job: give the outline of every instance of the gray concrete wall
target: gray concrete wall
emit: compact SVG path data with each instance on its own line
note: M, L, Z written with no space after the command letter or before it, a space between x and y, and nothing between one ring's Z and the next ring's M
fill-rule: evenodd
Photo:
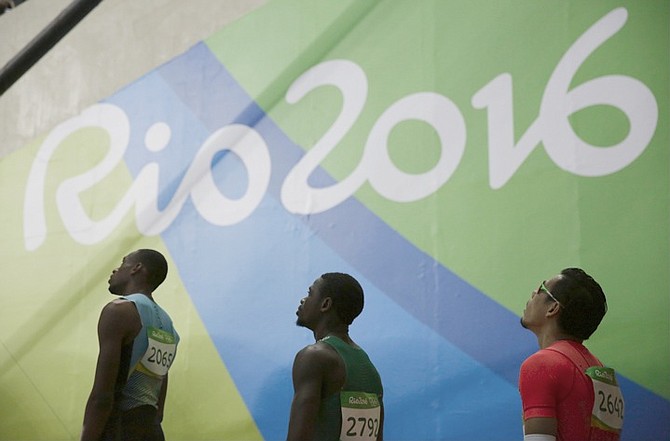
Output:
M0 97L0 157L20 148L36 137L47 132L57 124L106 97L156 67L180 54L221 28L264 4L267 0L103 0L96 8L20 79ZM0 65L4 66L70 4L72 0L29 0L0 16Z

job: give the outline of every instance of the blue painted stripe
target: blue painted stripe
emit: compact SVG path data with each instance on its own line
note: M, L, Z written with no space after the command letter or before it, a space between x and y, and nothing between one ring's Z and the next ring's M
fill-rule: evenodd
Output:
M520 329L517 316L486 296L411 244L353 198L328 212L308 217L290 216L277 201L283 178L304 153L256 105L202 43L183 55L160 68L157 75L171 88L172 108L152 110L170 119L178 106L188 122L179 127L182 134L176 138L187 141L184 151L192 155L207 134L234 121L255 127L269 145L273 169L268 196L249 220L233 227L215 228L203 221L189 203L165 237L189 290L212 337L263 433L269 439L275 439L284 419L273 417L271 408L290 398L290 380L285 352L292 353L307 341L293 338L294 329L282 327L282 320L272 320L264 314L259 322L251 322L246 334L239 329L239 323L260 313L258 308L247 308L238 296L249 296L249 302L267 302L273 313L287 314L287 299L268 301L268 296L286 287L292 295L303 292L309 281L293 281L294 274L315 274L338 256L344 266L362 278L377 291L441 338L436 341L433 354L419 359L430 369L440 370L455 360L463 363L469 357L494 374L482 377L493 384L498 376L515 389L519 363L536 348L531 334ZM628 409L624 438L646 439L646 434L668 424L657 417L670 415L670 402L626 379L622 379ZM461 391L472 400L407 411L412 415L427 411L428 432L415 433L417 439L426 439L466 429L458 425L443 431L438 427L445 414L483 415L477 409L482 403L478 384ZM139 96L145 91L132 88L128 94L137 96L124 104L134 124L135 115L145 114L152 99ZM432 383L408 396L418 400L435 398ZM184 164L166 160L166 169L173 172L167 180L177 181ZM403 370L401 375L389 373L392 387L402 388L400 377L413 374ZM449 387L435 387L447 400L457 385L445 379ZM629 404L642 408L652 402L655 412L636 412ZM518 428L520 415L507 423L506 429ZM381 351L390 343L376 344L372 338L370 348ZM267 389L250 383L265 378L269 383ZM401 327L415 322L400 314ZM458 355L444 345L452 345L468 357ZM257 341L269 334L267 345ZM276 344L276 339L283 339L291 344ZM393 355L385 355L382 360L393 361ZM462 439L478 439L478 433ZM164 182L165 191L169 194L170 185ZM152 75L147 81L161 82ZM440 359L443 350L450 358ZM398 350L408 350L407 346L399 345ZM185 232L193 236L185 241Z

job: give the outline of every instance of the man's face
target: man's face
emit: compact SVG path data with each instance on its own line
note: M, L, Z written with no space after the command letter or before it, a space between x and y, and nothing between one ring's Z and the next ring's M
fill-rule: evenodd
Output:
M532 291L530 299L527 302L520 322L523 327L532 330L540 326L545 322L547 311L556 303L552 296L551 292L558 279L558 276L547 281L540 283L536 289Z
M307 296L300 300L300 304L296 312L297 317L296 324L299 326L311 329L316 323L321 314L321 306L322 302L321 293L321 287L324 282L320 277L309 287Z
M122 259L120 266L113 270L108 281L109 287L108 289L110 293L119 295L123 294L123 290L128 283L130 279L131 270L134 264L131 253Z

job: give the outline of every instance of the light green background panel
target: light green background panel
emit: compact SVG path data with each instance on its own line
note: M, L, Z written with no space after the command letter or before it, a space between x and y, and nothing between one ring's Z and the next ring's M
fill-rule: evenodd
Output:
M668 104L670 1L534 1L318 2L293 0L273 2L207 40L207 44L231 73L295 142L308 151L316 145L348 105L342 91L333 86L316 88L295 104L285 100L286 91L300 75L321 62L338 59L351 60L364 71L367 89L363 109L320 165L342 182L360 163L369 135L385 111L413 93L434 92L450 100L462 117L467 137L459 164L443 185L424 198L409 202L390 201L366 183L354 195L406 238L502 305L519 314L538 282L569 266L582 266L603 285L611 308L599 331L588 344L604 360L635 381L665 397L670 397L670 376L660 374L670 369L669 205ZM556 148L536 134L545 93L564 56L602 19L615 10L619 21L625 8L625 22L596 47L590 48L583 61L563 62L563 68L574 69L566 93L590 82L618 80L611 95L621 96L634 82L650 92L658 113L644 118L657 119L655 130L642 152L619 170L591 176L566 169L549 151L581 141L607 152L626 139L632 129L627 113L613 105L593 104L546 125L567 121L572 133ZM426 122L408 119L397 124L389 134L386 148L395 168L418 175L433 169L443 148L434 129ZM502 182L494 185L491 169L500 169L500 159L493 158L494 142L507 141L506 155L519 155L518 149L528 149ZM489 108L474 99L495 81L509 81L509 86L500 86L489 96ZM509 118L504 132L490 130L492 113ZM629 106L626 111L637 113L641 109Z
M61 220L55 200L56 190L63 180L80 174L99 162L106 152L108 137L100 130L82 129L69 136L56 150L49 163L45 179L43 212L45 216L48 235L43 244L34 251L27 251L24 242L23 209L26 180L42 138L0 161L0 219L3 237L0 257L3 279L3 311L0 332L0 439L22 440L47 439L52 441L78 439L87 398L92 386L98 347L96 330L98 317L103 306L113 298L108 292L108 278L123 256L137 248L156 248L167 256L170 266L168 278L157 292L156 298L171 314L182 338L177 359L170 373L170 388L167 401L165 431L168 439L176 440L211 439L261 439L260 435L180 280L179 273L159 237L144 237L137 232L132 214L127 215L120 226L106 239L94 245L83 246L73 241ZM81 194L81 201L91 219L99 220L109 213L132 179L124 165L120 165L98 185Z
M661 374L670 370L670 206L670 133L668 109L670 93L670 1L634 2L627 6L629 15L626 25L591 56L577 73L573 83L577 85L606 74L621 74L638 80L650 89L658 107L657 126L651 141L639 157L629 165L616 173L596 178L582 178L578 180L579 199L576 205L580 218L580 263L598 275L608 297L609 310L599 330L589 343L606 362L617 367L626 375L666 398L670 398L670 376ZM575 132L584 140L603 149L623 141L633 128L630 121L619 108L595 106L573 114L570 121Z

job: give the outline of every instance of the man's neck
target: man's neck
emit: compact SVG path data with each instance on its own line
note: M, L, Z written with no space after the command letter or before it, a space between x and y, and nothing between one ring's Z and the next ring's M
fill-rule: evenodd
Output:
M153 301L152 293L150 291L138 289L128 289L123 292L123 294L119 294L124 296L134 294L140 294L144 295Z
M343 326L327 327L325 326L314 330L314 336L316 341L320 340L328 336L333 336L337 337L346 342L350 342L351 340L348 333L348 326L342 325Z
M544 349L550 346L556 342L561 340L565 340L574 341L580 343L583 341L567 334L558 332L553 332L555 333L539 334L537 336L538 340L538 344L540 349Z

